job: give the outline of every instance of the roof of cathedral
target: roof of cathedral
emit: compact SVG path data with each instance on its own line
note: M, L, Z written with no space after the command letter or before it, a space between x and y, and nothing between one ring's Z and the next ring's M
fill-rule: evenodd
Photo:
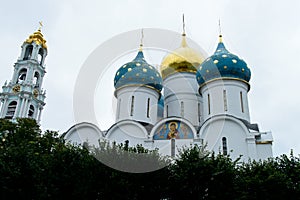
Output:
M140 49L137 55L133 61L127 63L120 67L118 71L116 73L114 80L114 85L116 89L123 88L121 87L133 85L142 86L146 86L154 89L159 91L159 93L162 89L162 79L158 71L152 66L146 62L142 49Z
M251 77L251 72L249 68L245 62L237 56L231 53L226 49L224 44L222 40L222 35L219 36L220 41L219 42L216 50L214 54L208 58L199 66L196 77L199 85L201 86L208 81L216 79L221 79L226 78L233 79L237 79L248 83Z
M37 31L30 35L28 39L25 40L25 44L26 43L32 44L30 43L34 42L39 45L42 45L43 48L47 49L46 40L45 40L41 31L41 29L40 27Z
M180 72L185 72L196 73L197 71L197 67L204 61L205 57L204 55L191 48L187 45L185 33L182 34L182 39L181 46L169 54L164 57L161 64L161 69L162 78L164 79L169 76L175 73Z

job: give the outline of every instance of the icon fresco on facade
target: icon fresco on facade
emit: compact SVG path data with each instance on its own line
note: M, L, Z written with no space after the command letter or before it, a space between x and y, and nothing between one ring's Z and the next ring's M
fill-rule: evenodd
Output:
M190 127L189 127L185 124L179 121L168 121L161 125L154 134L153 138L156 140L175 139L193 139L193 133Z

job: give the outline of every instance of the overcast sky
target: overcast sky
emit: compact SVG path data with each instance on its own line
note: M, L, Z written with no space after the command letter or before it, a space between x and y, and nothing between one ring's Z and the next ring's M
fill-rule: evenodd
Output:
M251 122L259 124L261 131L272 131L274 139L274 155L289 153L292 148L296 154L300 154L300 134L297 127L300 123L300 108L299 79L300 69L298 58L300 51L300 0L281 1L277 0L251 0L246 1L236 0L226 0L222 1L214 0L201 1L175 0L153 0L145 1L137 0L101 1L57 0L39 1L35 0L19 1L14 0L8 1L1 0L0 13L0 42L1 46L0 63L1 68L0 79L0 85L4 84L5 80L10 80L13 72L13 66L20 54L20 47L26 38L38 29L38 21L43 21L44 26L42 31L47 41L48 49L48 56L46 60L46 67L47 73L45 77L43 87L47 92L46 105L42 117L42 129L57 130L61 133L65 132L75 123L73 117L73 95L74 87L78 73L86 59L99 45L117 35L129 31L144 28L150 28L165 29L178 32L182 31L181 16L185 12L187 36L196 42L210 55L214 52L218 39L218 19L221 19L224 41L228 50L238 55L246 61L252 70L251 89L248 96L250 108ZM99 95L103 97L96 106L100 115L98 119L100 128L104 130L110 127L114 120L112 111L113 103L113 76L120 63L132 60L134 55L131 55L112 64L107 84L111 86L111 91ZM159 64L162 58L156 58L149 53L148 58L152 63ZM145 31L145 44L150 36ZM180 37L177 42L176 47L180 44ZM137 38L137 45L141 39ZM94 98L100 97L97 93Z

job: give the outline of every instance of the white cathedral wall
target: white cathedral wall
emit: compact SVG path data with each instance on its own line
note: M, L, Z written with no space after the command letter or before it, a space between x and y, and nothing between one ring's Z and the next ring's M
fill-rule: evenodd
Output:
M272 157L273 153L272 152L272 144L268 143L270 144L256 144L257 152L257 158L262 160L266 160L268 158Z
M222 137L225 137L227 141L227 151L231 158L235 159L242 155L242 161L248 161L249 158L253 159L257 159L256 153L256 149L254 137L249 134L249 132L243 124L239 121L235 119L229 118L224 116L220 116L207 122L202 128L200 132L200 136L203 140L205 145L207 143L207 149L216 153L223 153Z
M145 144L145 147L151 149L158 149L159 154L163 156L171 156L171 151L172 153L171 147L172 149L171 140L169 139L167 140L155 140L151 142L153 144L149 145ZM179 152L183 150L184 148L188 148L192 146L194 143L193 144L193 139L175 139L175 155L179 155Z
M76 145L84 144L82 143L87 142L89 145L97 147L99 146L99 139L102 138L103 138L103 134L97 126L93 124L84 122L83 123L77 124L72 127L69 129L64 137L64 138L66 141Z
M130 146L134 146L138 144L144 144L144 141L148 138L148 134L146 130L140 123L133 121L128 120L124 120L118 122L111 127L107 132L106 136L104 137L107 139L111 142L122 143L124 144L126 140L128 140Z
M127 86L116 91L116 95L118 103L117 107L116 120L117 122L122 120L129 119L140 121L152 124L155 124L157 121L157 113L158 107L157 103L158 101L159 95L158 91L154 90L154 89L142 86ZM149 110L149 114L147 117L148 102L148 98L150 99ZM133 96L134 100L131 100Z
M198 103L200 103L200 96L198 93L198 85L196 79L196 75L193 73L186 73L182 72L180 73L176 73L166 78L163 82L164 87L165 107L164 106L165 112L165 117L173 116L182 117L188 120L195 126L199 126L199 122Z
M203 86L200 90L203 100L203 119L204 121L211 117L215 115L222 114L226 114L230 115L250 121L250 118L248 102L248 85L242 81L236 80L215 80ZM240 96L242 92L242 97Z

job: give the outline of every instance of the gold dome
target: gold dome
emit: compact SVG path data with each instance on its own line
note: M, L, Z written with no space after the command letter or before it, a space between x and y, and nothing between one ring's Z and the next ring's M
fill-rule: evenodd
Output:
M28 39L26 39L25 43L27 43L32 44L30 43L34 42L39 45L42 45L43 48L47 49L46 41L43 37L43 34L41 33L41 29L37 29L39 30L30 35Z
M188 46L186 40L185 34L183 32L182 37L182 39L181 46L163 58L160 69L161 70L162 78L164 79L170 75L171 75L178 72L185 72L196 73L197 71L197 67L204 61L205 57L205 56L193 49Z

